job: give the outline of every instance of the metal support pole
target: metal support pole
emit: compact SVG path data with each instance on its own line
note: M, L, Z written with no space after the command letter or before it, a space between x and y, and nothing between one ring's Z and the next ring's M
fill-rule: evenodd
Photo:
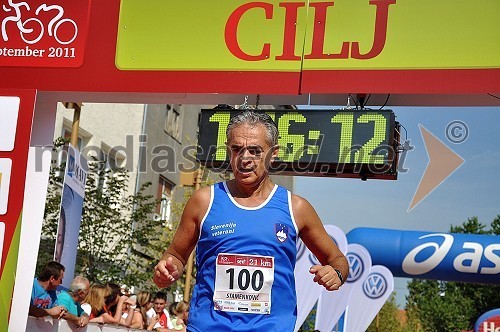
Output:
M186 275L184 292L183 297L184 301L185 301L189 302L191 281L192 273L193 269L194 251L190 253L190 255L186 264ZM196 170L196 172L194 180L194 189L197 190L201 187L202 174L203 172L201 166Z

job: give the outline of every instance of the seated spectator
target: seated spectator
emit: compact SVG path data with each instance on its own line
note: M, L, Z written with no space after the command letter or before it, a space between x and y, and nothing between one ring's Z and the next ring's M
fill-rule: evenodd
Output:
M165 332L174 331L172 323L167 308L166 310L167 300L167 295L162 292L156 292L153 297L153 307L146 314L148 318L148 325L147 329L150 330Z
M173 329L176 331L186 331L187 322L188 318L189 310L189 303L185 301L181 301L176 304L174 311L174 316L172 319Z
M83 327L87 325L89 321L89 315L82 310L81 304L85 299L89 292L90 286L89 280L87 278L80 276L76 276L73 280L68 291L61 291L57 296L57 300L58 304L62 306L66 309L66 313L64 314L63 318L76 324L77 327Z
M66 312L63 306L57 305L57 295L55 290L62 282L65 269L63 265L55 261L51 261L44 266L38 278L34 278L29 311L29 315L37 317L50 316L57 319L61 318Z
M144 326L142 328L146 329L147 327L147 323L148 319L146 315L147 312L151 309L153 305L152 304L151 296L150 292L142 291L137 294L137 304L140 309L142 317L143 317L143 322Z

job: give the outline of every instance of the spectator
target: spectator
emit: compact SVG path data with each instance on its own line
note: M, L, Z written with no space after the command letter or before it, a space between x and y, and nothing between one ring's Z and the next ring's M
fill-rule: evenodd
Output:
M77 327L83 327L87 325L89 321L89 315L82 309L81 304L85 299L89 292L90 286L89 280L87 278L80 276L76 276L73 280L68 291L61 291L57 296L57 300L58 304L64 307L68 311L64 314L63 318L67 320L71 321L75 323Z
M150 293L145 291L144 291L137 293L137 304L140 309L141 314L143 318L143 324L144 324L143 328L147 328L147 323L148 319L146 315L146 314L152 307L153 306Z
M169 305L168 309L170 317L174 317L176 315L175 313L175 309L179 302L173 302Z
M119 298L123 295L121 287L115 283L107 283L107 285L110 290L110 294L107 296L105 301L108 308L113 314L116 312Z
M66 312L63 306L57 305L57 295L55 290L62 282L65 269L63 265L55 261L51 261L44 266L38 278L34 278L29 311L29 315L37 317L50 316L57 319L61 318Z
M188 321L189 307L189 303L185 301L181 301L176 304L174 311L174 318L172 319L173 329L177 331L186 331L187 321Z
M104 291L99 287L97 296L92 307L93 319L91 316L90 322L113 324L119 325L122 313L123 302L128 298L125 296L121 296L121 291L119 286L112 283L106 284L108 285L103 285Z
M167 302L167 295L162 292L157 292L153 297L153 307L146 313L148 320L148 325L147 329L150 330L165 332L174 331L170 316L166 308Z
M97 284L93 284L91 287L89 292L82 305L82 309L88 314L91 320L99 316L108 309L105 306L105 299L110 293L110 289L105 285Z
M140 309L140 305L137 301L137 297L134 293L128 297L128 299L123 303L122 316L119 324L130 328L139 329L143 329L144 323L142 315Z

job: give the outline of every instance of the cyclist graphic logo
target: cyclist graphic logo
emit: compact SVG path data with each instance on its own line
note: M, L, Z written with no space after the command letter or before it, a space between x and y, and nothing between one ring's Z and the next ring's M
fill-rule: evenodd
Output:
M78 34L78 26L76 22L70 18L64 18L64 9L61 5L41 3L37 8L31 6L26 2L18 2L16 3L12 0L8 0L8 5L2 5L3 11L8 15L2 20L1 27L2 40L6 43L9 39L9 30L12 34L13 26L17 27L17 31L24 42L28 44L35 44L41 40L45 33L49 36L54 38L60 45L66 45L72 43L76 38ZM45 26L44 21L40 17L45 13L50 13L51 18ZM31 14L32 17L28 18L23 16Z

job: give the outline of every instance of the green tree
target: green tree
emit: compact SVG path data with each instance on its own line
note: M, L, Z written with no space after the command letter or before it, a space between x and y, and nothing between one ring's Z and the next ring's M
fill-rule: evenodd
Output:
M129 180L127 172L122 169L110 170L105 168L103 164L95 160L89 163L90 170L85 190L85 198L83 207L75 272L87 276L91 281L103 283L111 280L120 284L135 285L138 289L154 291L159 290L152 282L152 271L164 251L171 242L179 223L185 204L195 189L191 187L177 188L182 190L182 197L172 203L170 220L154 220L153 215L156 207L160 202L145 193L150 183L143 185L135 195L126 196L125 192ZM41 241L37 264L38 268L48 261L53 259L61 199L61 193L65 164L60 165L57 161L65 158L57 158L66 142L60 138L54 141L52 166L50 172L49 182ZM186 277L185 273L175 284L165 291L183 293ZM209 172L203 172L201 187L215 183ZM196 268L192 268L191 291L195 283Z
M471 330L475 322L482 314L490 310L495 309L500 307L500 297L497 295L500 294L500 285L491 285L479 284L463 283L449 282L449 286L455 288L462 294L473 302L473 308L468 315L469 319L469 327ZM500 235L500 215L497 215L488 228L486 225L479 223L478 218L474 217L470 218L460 226L452 226L450 231L454 233L484 234L487 235Z
M301 326L298 331L301 332L312 332L314 331L317 309L317 303L316 303L306 318Z
M129 182L128 172L123 169L109 170L100 162L95 160L90 162L80 229L76 267L75 272L87 276L92 282L103 282L112 281L137 286L143 289L152 289L151 275L152 267L157 261L165 247L164 239L168 239L174 229L167 227L166 220L156 220L152 217L155 207L159 202L145 192L150 183L143 185L136 194L126 196L125 191ZM57 165L57 158L53 158L53 163L51 167L42 234L41 250L39 251L38 266L53 258L53 252L59 217L62 184L65 164ZM53 156L58 155L66 142L61 138L54 141Z
M446 282L431 280L419 280L415 279L409 283L409 294L407 298L407 310L414 313L418 318L421 323L423 331L443 332L448 331L460 331L468 328L469 320L467 316L473 309L474 304L472 300L466 297L455 287Z
M370 325L367 330L369 332L380 332L384 331L397 332L403 332L403 323L399 317L399 309L396 303L395 296L393 292L379 312L377 316Z
M407 310L410 316L415 318L419 323L423 331L456 331L472 329L475 322L481 314L491 309L500 307L500 299L498 295L500 291L500 285L484 285L478 284L414 279L408 284L409 294L407 298ZM457 233L500 235L500 215L494 219L489 228L478 221L477 217L470 218L460 226L450 226L450 232Z

